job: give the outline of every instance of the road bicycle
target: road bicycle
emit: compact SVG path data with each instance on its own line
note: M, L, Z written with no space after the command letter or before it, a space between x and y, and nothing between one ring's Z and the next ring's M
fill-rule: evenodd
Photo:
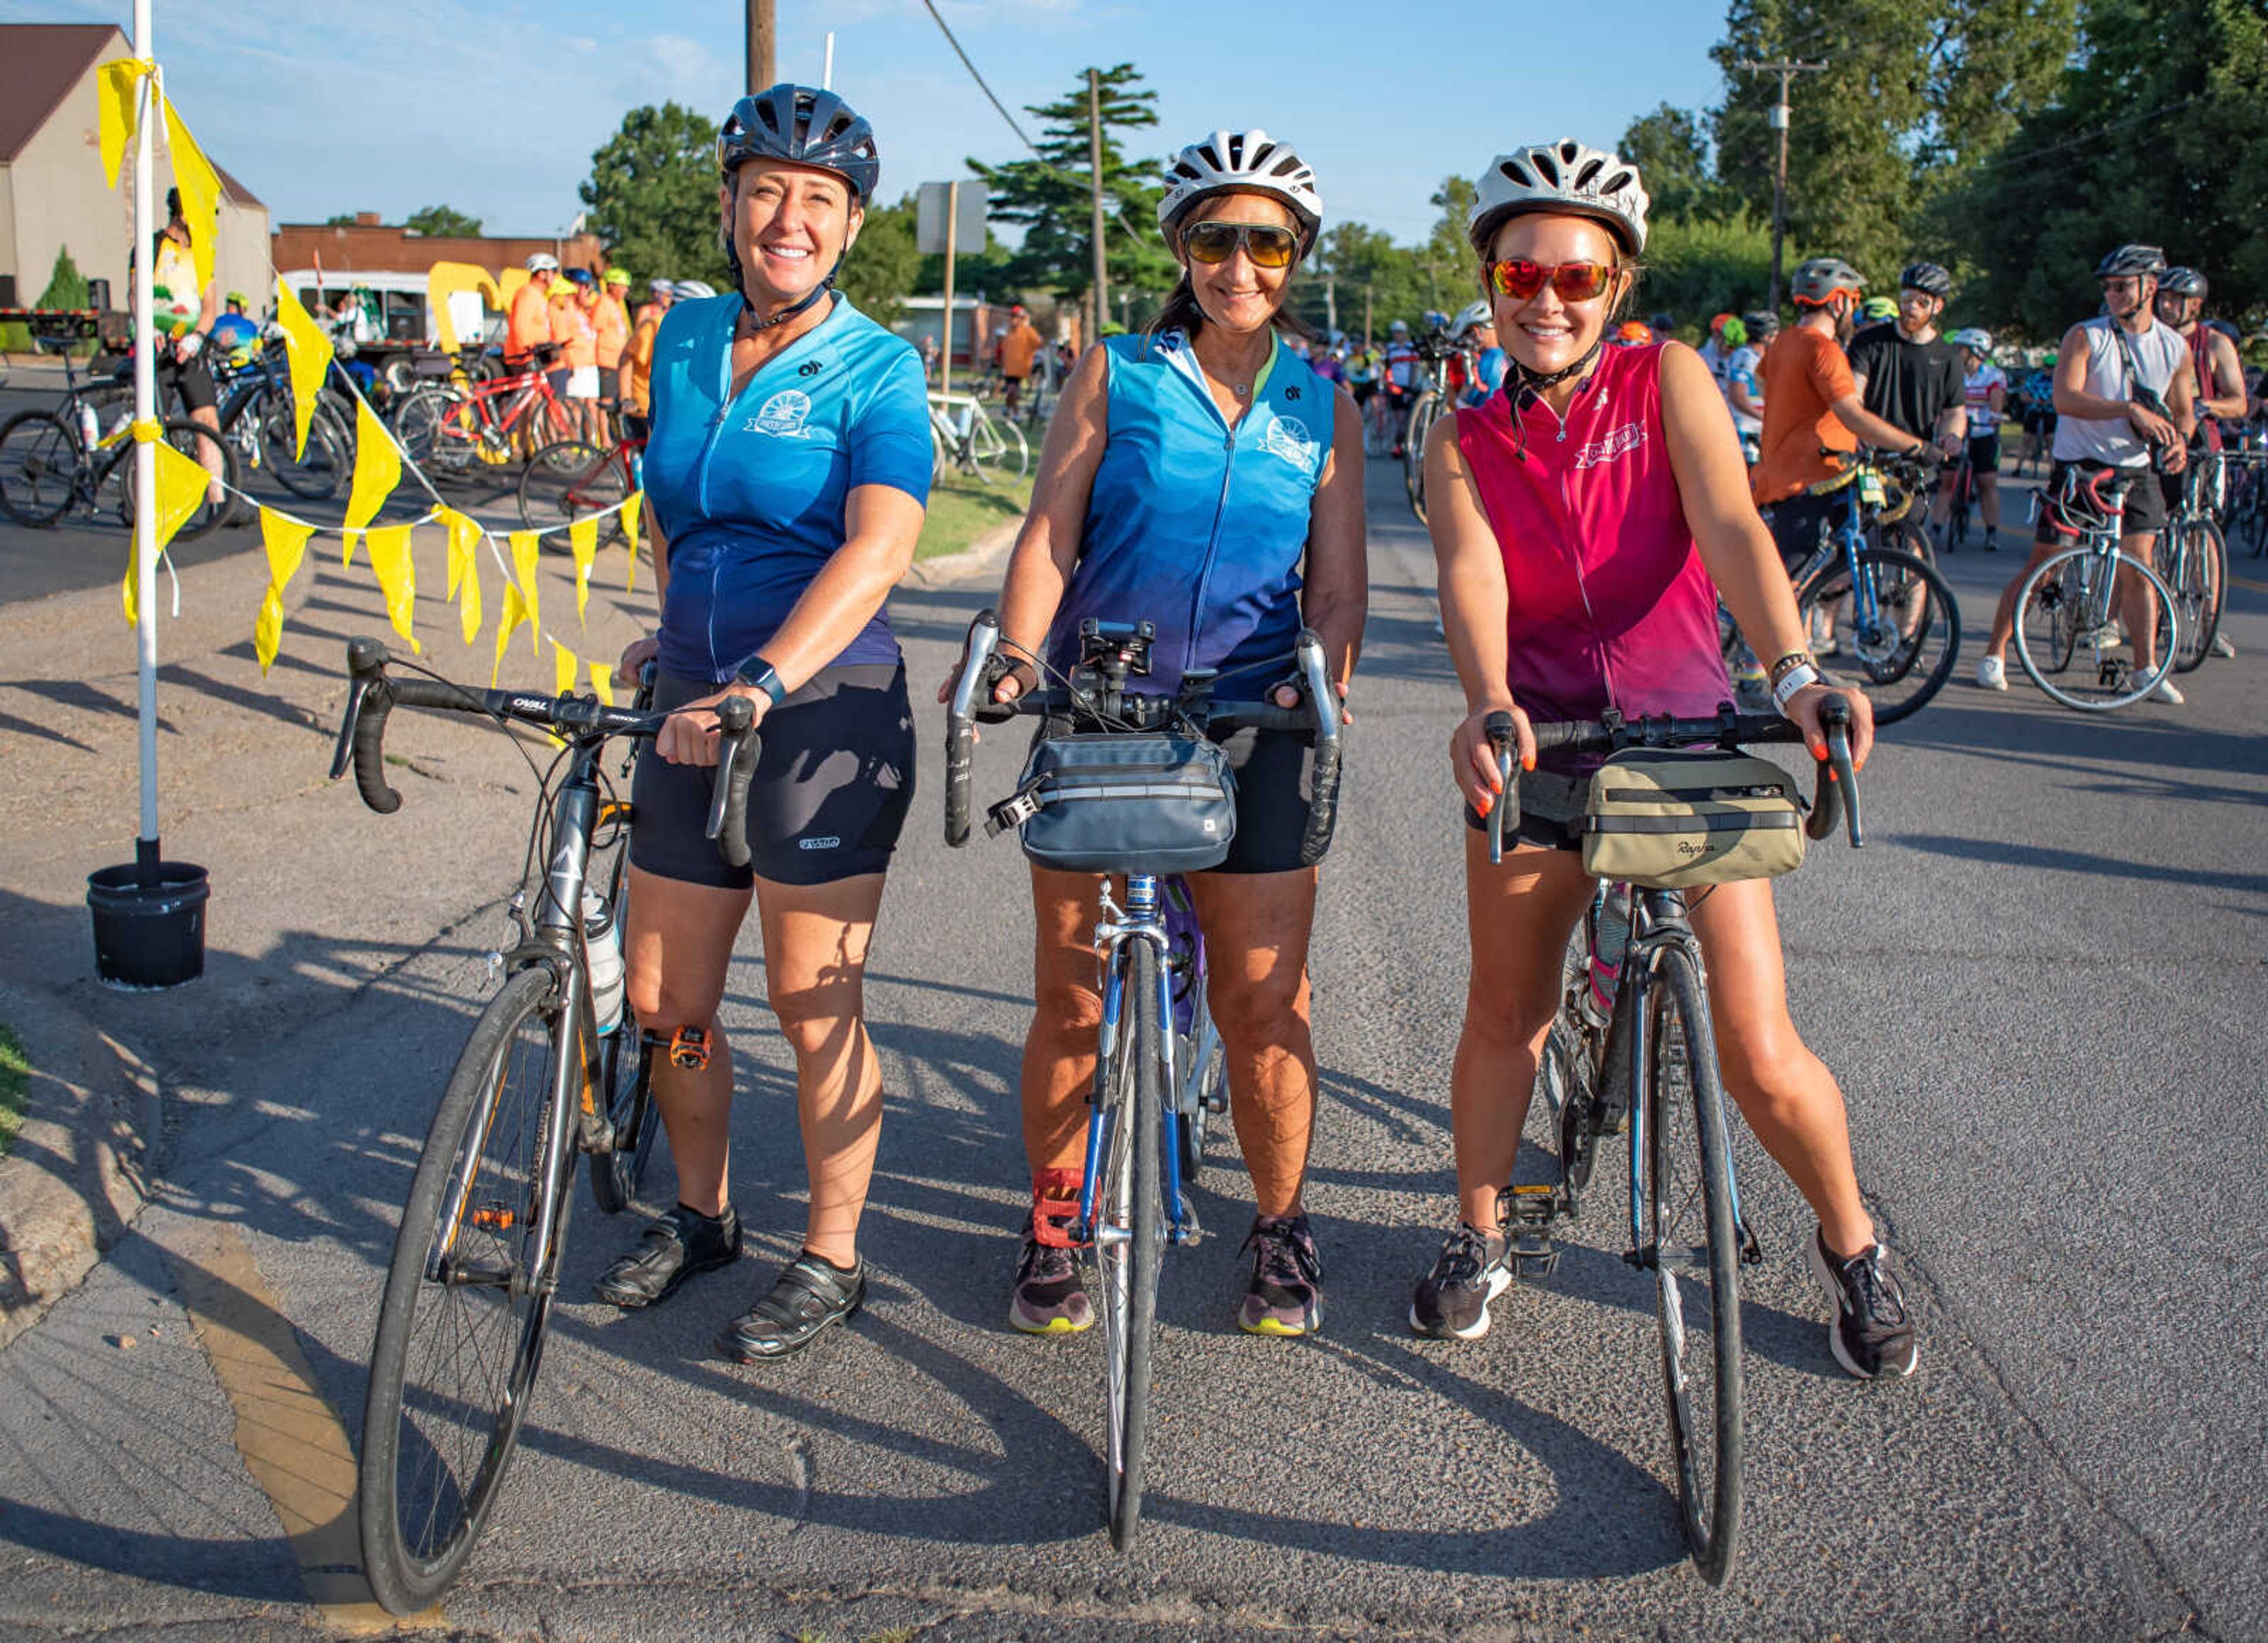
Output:
M1962 621L1955 594L1928 560L1926 536L1911 512L1929 492L1924 469L1861 456L1844 473L1813 488L1814 494L1840 493L1840 516L1823 527L1819 544L1790 578L1815 652L1845 659L1874 701L1876 725L1892 724L1919 711L1941 689L1957 661ZM1742 661L1745 649L1736 625L1719 604L1719 637L1729 667Z
M267 343L249 365L239 368L216 367L223 436L236 448L241 466L249 475L267 475L296 497L313 501L328 500L343 491L354 468L356 415L351 397L328 384L320 391L309 421L305 448L299 446L295 405L282 342Z
M1204 949L1185 896L1165 874L1124 870L1124 901L1113 895L1113 873L1101 877L1095 943L1101 958L1102 1015L1079 1207L1069 1235L1088 1264L1101 1316L1106 1390L1105 1509L1113 1544L1123 1551L1137 1536L1145 1484L1157 1288L1164 1247L1195 1242L1201 1230L1188 1193L1201 1169L1206 1120L1227 1108L1222 1058L1204 996ZM973 621L947 719L945 837L948 845L963 846L970 836L970 777L976 725L1038 714L1083 736L1177 729L1197 738L1253 727L1312 733L1315 752L1310 813L1300 856L1312 864L1328 849L1336 808L1340 716L1318 639L1303 630L1292 658L1305 700L1297 707L1214 698L1214 673L1187 674L1174 696L1131 694L1127 682L1148 673L1153 624L1086 620L1081 626L1081 659L1064 687L1036 689L1005 704L991 701L992 688L1009 670L996 615L988 609ZM1030 789L990 808L987 835L1021 826L1057 797ZM1098 802L1156 800L1165 778L1148 783L1130 766L1125 784L1082 792Z
M1977 501L1977 476L1972 460L1965 446L1955 466L1948 495L1949 510L1942 545L1947 552L1956 551L1967 543L1970 512Z
M20 525L34 528L55 526L76 506L92 520L107 516L130 528L136 515L136 469L130 398L121 407L112 400L107 427L98 425L93 402L82 402L72 420L42 410L23 410L0 426L0 509ZM175 533L174 542L195 540L225 521L234 509L231 492L241 488L241 469L235 446L186 416L174 416L162 422L164 440L195 461L210 458L225 490L217 500L203 497Z
M2238 444L2225 451L2222 459L2228 476L2221 515L2228 545L2257 558L2268 551L2268 451L2262 443L2268 434L2256 426L2246 429Z
M933 454L933 477L941 480L949 470L973 476L984 485L1020 483L1029 469L1030 453L1025 433L1013 419L991 415L976 394L945 394L932 389L928 395Z
M534 363L522 371L502 376L429 382L404 396L392 409L395 434L412 460L438 478L460 479L519 460L523 454L578 436L576 413L555 394L544 367L558 350L556 344L544 343L532 350Z
M2053 701L2081 711L2108 711L2143 699L2168 676L2178 654L2177 600L2159 571L2120 549L2126 492L2133 483L2158 483L2149 470L2067 469L2065 497L2051 499L2040 492L2035 508L2055 508L2077 543L2034 566L2020 586L2014 636L2016 654L2025 673ZM2121 655L2121 574L2132 575L2155 597L2155 662L2147 669L2136 668L2130 655Z
M1421 525L1426 522L1425 490L1425 446L1432 427L1440 416L1454 409L1449 386L1449 361L1464 357L1466 379L1472 379L1476 370L1471 352L1449 339L1447 334L1437 329L1414 344L1421 364L1422 383L1410 408L1402 439L1405 488L1412 510Z
M556 543L565 537L567 527L578 519L603 514L599 526L600 544L611 544L624 538L619 505L641 487L644 438L623 438L607 446L579 439L557 441L537 451L522 471L518 486L519 509L525 528L542 532Z
M1713 1586L1728 1580L1737 1553L1742 1510L1744 1391L1739 1269L1762 1261L1761 1246L1742 1214L1699 944L1690 925L1685 891L1600 881L1583 924L1571 939L1560 1008L1547 1035L1536 1079L1556 1138L1556 1182L1512 1187L1504 1219L1508 1263L1521 1278L1548 1277L1557 1266L1556 1223L1580 1217L1603 1138L1628 1136L1628 1265L1653 1275L1668 1433L1677 1479L1681 1528L1696 1570ZM1783 718L1737 714L1728 702L1715 718L1653 718L1533 725L1537 750L1591 753L1794 741L1803 733ZM1818 763L1806 833L1822 840L1845 818L1852 847L1864 844L1859 799L1848 740L1849 704L1838 697L1823 704L1830 757ZM1495 712L1484 722L1498 756L1503 793L1488 818L1490 861L1500 863L1505 840L1519 825L1519 777L1512 716Z
M385 727L396 705L460 712L550 731L565 744L541 783L528 861L542 860L532 916L525 888L511 904L520 939L492 960L504 979L475 1024L435 1110L404 1206L379 1306L364 1418L357 1496L363 1560L374 1595L389 1612L404 1617L429 1605L458 1575L494 1508L532 1397L560 1273L576 1160L589 1157L593 1200L602 1212L617 1212L635 1199L658 1126L650 1081L655 1055L675 1053L674 1042L638 1026L624 1005L620 965L630 805L615 797L600 765L610 741L651 739L667 716L651 711L650 682L628 710L582 697L469 689L438 678L394 678L383 645L361 637L348 644L350 689L330 776L352 769L363 802L382 814L397 810L401 798L386 781ZM723 739L706 832L727 863L747 865L746 806L759 750L747 703L730 696L718 707Z
M2216 451L2193 450L2183 474L2180 497L2170 513L2154 556L2163 566L2163 578L2174 595L2175 672L2185 674L2194 671L2213 652L2225 602L2228 574L2228 549L2217 516L2224 483L2224 454Z

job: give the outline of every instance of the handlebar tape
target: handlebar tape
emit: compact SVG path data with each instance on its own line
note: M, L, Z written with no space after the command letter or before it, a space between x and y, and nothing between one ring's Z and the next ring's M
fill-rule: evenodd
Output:
M384 672L389 658L384 644L368 637L355 637L349 642L350 695L330 775L335 780L350 757L359 793L365 805L375 813L390 815L401 807L401 795L387 784L384 777L383 742L387 718L395 703Z
M734 868L749 866L752 858L747 833L747 809L750 787L757 761L758 742L753 729L754 706L745 696L728 696L718 708L720 733L719 767L705 833L716 844L721 859Z
M1339 736L1326 736L1318 732L1314 744L1315 756L1310 807L1299 858L1302 866L1316 866L1327 853L1334 836L1341 758L1341 741ZM1318 714L1336 711L1336 704L1321 701L1314 705Z

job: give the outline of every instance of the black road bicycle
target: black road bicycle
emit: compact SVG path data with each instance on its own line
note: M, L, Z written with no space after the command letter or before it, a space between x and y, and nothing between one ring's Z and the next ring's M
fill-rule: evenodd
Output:
M608 795L600 761L613 739L651 739L667 716L650 711L650 686L632 709L608 708L594 698L470 689L441 680L391 677L384 645L362 637L348 645L350 685L331 777L352 767L362 800L381 814L397 810L401 798L385 780L384 735L395 705L460 712L548 730L566 743L542 785L530 855L543 861L532 917L524 894L512 903L521 939L502 957L504 984L479 1016L442 1094L409 1190L380 1304L362 1433L358 1501L364 1566L379 1602L398 1617L425 1608L457 1577L493 1508L534 1390L561 1266L576 1160L589 1156L593 1198L602 1211L619 1212L634 1199L657 1128L650 1081L654 1056L672 1052L669 1042L638 1028L619 1001L594 998L593 945L620 947L630 806ZM727 863L747 865L746 807L758 749L748 703L731 696L718 710L724 735L706 831ZM585 893L605 884L603 908Z

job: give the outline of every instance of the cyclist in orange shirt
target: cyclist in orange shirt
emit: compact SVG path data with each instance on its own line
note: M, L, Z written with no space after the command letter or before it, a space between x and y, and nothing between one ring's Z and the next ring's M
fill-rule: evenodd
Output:
M597 335L596 357L599 374L599 414L601 430L619 395L619 369L630 335L630 324L624 299L631 281L629 273L619 266L608 268L604 274L595 311Z
M674 283L659 277L650 283L651 300L641 307L620 368L620 402L625 436L642 441L647 435L650 399L651 367L659 326L676 298Z
M1016 414L1024 386L1030 374L1042 340L1020 303L1010 309L1010 325L998 344L998 363L1004 382L1004 402L1006 413L1012 417Z
M588 269L573 269L565 274L566 292L554 299L550 311L553 340L561 345L560 371L556 372L555 387L567 402L572 421L571 436L600 443L597 306L600 300L597 278Z
M530 256L525 264L530 278L512 296L508 309L504 356L507 367L518 371L534 367L533 351L536 345L550 342L549 287L557 276L558 263L550 254L539 253Z

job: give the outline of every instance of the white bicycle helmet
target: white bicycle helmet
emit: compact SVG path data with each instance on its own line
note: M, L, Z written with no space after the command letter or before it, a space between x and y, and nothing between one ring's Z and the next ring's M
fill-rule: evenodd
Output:
M1479 326L1494 324L1491 305L1485 298L1474 302L1458 313L1449 330L1453 340L1462 341Z
M540 252L528 256L524 266L530 275L559 272L560 265L556 258L549 254Z
M1159 226L1170 240L1176 222L1197 200L1211 194L1232 191L1257 193L1279 200L1291 209L1300 226L1302 255L1312 247L1322 222L1322 204L1314 173L1290 144L1272 139L1261 129L1241 132L1219 129L1204 141L1184 147L1168 169L1166 188L1158 208Z
M1566 138L1496 156L1479 176L1476 200L1468 217L1468 236L1476 251L1485 256L1490 239L1508 217L1537 210L1590 216L1606 225L1633 256L1643 253L1646 237L1646 214L1650 202L1636 167L1611 152Z
M681 300L711 298L717 295L713 287L706 282L696 280L678 280L674 283L675 298Z
M1966 328L1954 333L1949 339L1956 347L1972 351L1989 359L1992 349L1992 339L1989 333L1980 328Z

